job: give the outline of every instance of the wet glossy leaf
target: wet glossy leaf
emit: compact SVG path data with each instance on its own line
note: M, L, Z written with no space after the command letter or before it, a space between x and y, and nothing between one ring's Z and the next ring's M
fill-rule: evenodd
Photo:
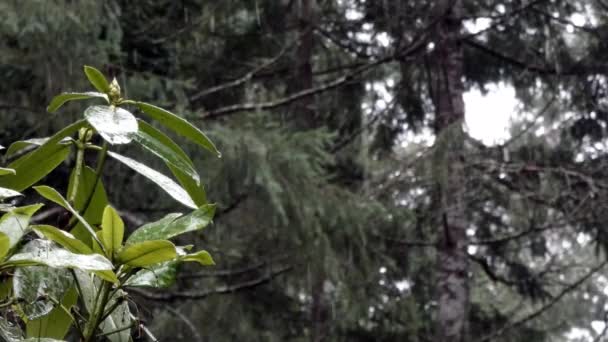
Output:
M94 230L86 220L73 208L65 198L54 189L50 187L46 186L37 186L33 188L40 194L40 195L49 200L61 206L69 211L82 223L85 228L94 239L97 239L97 237Z
M68 270L54 268L43 266L31 266L29 267L20 267L15 270L13 281L13 291L15 298L22 300L20 306L27 318L31 320L39 318L47 314L53 309L54 305L52 299L56 301L61 301L68 290L72 286L73 282Z
M132 159L110 151L108 151L108 155L117 160L123 163L155 183L162 189L179 202L191 208L198 208L185 190L168 177L149 167Z
M49 314L34 320L28 321L26 325L26 336L30 338L33 341L60 341L65 337L73 323L73 317L66 312L63 308L55 306L50 312ZM68 310L77 304L78 294L74 285L68 289L61 302L61 305Z
M113 257L116 251L117 251L121 248L124 235L124 224L122 220L118 214L115 209L107 205L103 213L102 224L102 241L106 249L108 256Z
M143 267L171 260L177 256L176 248L170 241L164 240L150 240L124 247L118 254L118 259L120 263L135 267Z
M185 154L170 138L143 121L139 120L138 122L139 128L136 135L134 136L134 140L142 146L163 160L167 164L175 167L187 175L197 183L195 184L200 184L200 178L195 170L191 161Z
M65 160L69 154L71 146L60 143L63 138L70 136L86 125L86 121L81 120L66 127L54 135L38 148L32 152L25 155L9 164L8 167L15 169L16 175L7 175L0 178L0 187L8 188L17 191L22 191L37 182L49 173Z
M198 207L199 206L207 203L205 190L199 179L198 173L194 179L189 173L170 163L166 162L167 165L177 180L188 193ZM139 132L143 132L157 140L172 151L174 155L176 155L193 168L194 165L186 153L170 138L162 132L158 130L144 121L138 119L139 127Z
M100 326L101 332L108 333L120 330L120 332L107 335L107 338L112 342L129 342L131 339L130 329L125 329L132 325L130 312L127 299L125 301L126 293L119 289L109 302L111 306L117 300L123 301L104 321Z
M109 83L101 72L97 69L93 67L84 65L84 71L90 83L100 92L105 94L109 92Z
M86 210L82 216L91 226L100 226L104 209L108 203L107 196L101 179L97 179L97 175L93 169L89 167L83 168L74 200L73 206L78 212L82 212L95 186L95 190ZM76 238L84 242L89 246L90 236L83 224L79 222L71 232ZM75 169L71 174L68 189L72 189L75 175Z
M36 204L34 205L26 206L12 209L0 218L0 231L9 238L9 249L14 247L28 231L29 222L33 214L41 208L43 204Z
M189 254L180 258L181 261L185 261L196 262L204 266L208 266L215 265L215 263L213 259L210 254L206 251L202 250L195 253Z
M219 157L221 155L215 146L207 136L197 128L185 119L157 106L142 102L137 102L136 104L140 110L169 129L207 149L215 154Z
M170 224L178 218L184 215L181 213L169 213L159 220L145 224L135 230L127 239L126 244L131 244L148 240L152 240L153 233L151 231L159 230L166 226Z
M87 120L104 139L111 144L125 144L130 142L138 130L138 126L137 121L131 113L123 108L110 106L91 106L85 110L84 115Z
M131 234L127 240L127 244L131 244L148 240L158 240L169 239L181 234L202 229L212 222L216 206L213 204L203 206L189 214L177 217L178 214L170 214L158 221L149 223L142 226L137 229Z
M92 250L80 240L76 239L73 235L67 232L52 226L46 225L37 225L35 226L31 226L31 228L38 232L48 239L60 245L65 248L71 252L81 254L91 254Z
M3 317L0 317L0 340L8 342L19 342L24 341L23 337L23 333L19 325L11 323Z
M13 142L9 147L6 152L5 157L10 158L16 154L25 152L33 150L35 147L40 146L49 140L47 136L46 138L35 138ZM64 138L61 143L67 143L71 138Z
M16 173L14 169L8 168L4 168L0 167L0 176L7 175L12 174L10 175L15 175Z
M176 279L178 262L174 260L150 266L139 271L126 282L126 286L143 287L166 288L174 284Z
M109 102L108 96L105 94L97 92L73 92L71 93L63 93L54 97L51 101L47 108L47 112L54 112L58 109L64 104L69 101L80 100L95 98L102 98Z
M12 197L21 196L22 194L16 191L9 189L0 187L0 201L4 199Z
M10 238L5 234L1 232L0 233L0 259L3 259L7 254L10 249L11 245L10 244Z
M86 255L73 253L59 247L50 241L44 240L33 240L28 243L20 253L14 255L6 262L13 265L44 265L57 268L75 268L88 271L111 271L113 267L112 263L102 255L96 254L92 254Z

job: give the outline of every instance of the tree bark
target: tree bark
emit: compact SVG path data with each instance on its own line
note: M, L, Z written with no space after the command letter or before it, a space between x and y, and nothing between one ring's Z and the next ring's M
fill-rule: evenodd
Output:
M287 87L287 93L291 94L313 88L312 56L314 45L313 25L315 18L315 0L294 0L292 11L292 20L297 31L298 44L294 56L295 63L292 73L292 78ZM310 317L310 342L319 342L326 339L328 332L329 307L324 287L326 277L324 269L316 269L311 276L310 294L311 292ZM313 96L308 96L294 102L290 107L289 123L296 130L308 130L317 128L325 123L318 121L315 113ZM323 265L322 260L317 260L316 264Z
M462 124L464 120L463 83L463 51L460 36L462 25L462 0L442 0L439 4L435 29L434 50L431 56L431 94L435 109L436 150L437 156L434 165L438 184L440 201L439 244L437 252L437 291L438 303L436 341L463 342L467 340L468 305L469 303L467 241L466 229L467 223L464 195L467 187L463 169L464 152L464 135Z
M292 81L288 86L288 93L292 93L313 88L312 57L314 41L313 29L315 0L295 0L295 5L293 9L293 16L297 32L298 43L295 55L295 67ZM309 96L298 100L291 107L292 121L296 126L296 128L309 129L320 126L315 117L314 102L314 97Z

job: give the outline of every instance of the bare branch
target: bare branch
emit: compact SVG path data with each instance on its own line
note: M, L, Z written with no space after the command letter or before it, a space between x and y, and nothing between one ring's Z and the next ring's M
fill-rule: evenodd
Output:
M195 101L210 94L214 93L239 86L249 81L257 74L262 70L267 68L278 61L286 52L291 45L289 44L284 47L276 56L263 63L246 74L242 77L238 79L213 87L203 90L195 94L190 97L190 101Z
M592 269L576 281L563 289L546 304L537 310L519 319L505 325L493 333L485 336L478 340L477 342L493 341L499 336L503 335L505 332L511 329L516 328L537 318L556 304L565 296L569 293L575 290L584 283L591 277L605 267L608 261L604 261Z
M236 284L227 286L223 286L208 290L198 291L159 292L154 292L138 288L129 288L129 292L140 296L147 299L158 301L168 301L203 299L212 295L233 293L234 292L245 289L253 288L269 282L276 277L293 269L293 266L286 266L275 271L270 272L262 277Z

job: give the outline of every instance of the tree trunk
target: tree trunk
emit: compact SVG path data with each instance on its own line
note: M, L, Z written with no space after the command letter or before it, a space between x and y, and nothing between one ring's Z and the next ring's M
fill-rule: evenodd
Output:
M313 26L314 18L315 0L294 0L292 11L292 21L297 30L297 36L298 41L294 58L295 62L291 80L288 85L287 90L288 94L308 89L313 88L312 56L314 43ZM310 342L318 342L326 340L329 315L329 307L324 289L325 273L323 269L316 269L311 276L311 282L310 327ZM293 103L290 107L289 123L296 130L307 130L317 128L324 123L317 120L314 108L314 97L305 97ZM317 265L324 265L323 260L316 260Z
M295 56L295 68L292 74L293 78L288 87L288 93L292 93L312 88L313 84L312 61L311 63L314 41L313 28L315 0L295 0L293 11L294 24L297 28L297 35L298 43ZM320 126L315 117L314 104L314 97L308 96L295 102L291 109L292 116L291 120L299 129L310 129Z
M463 73L463 52L460 40L462 9L462 0L442 0L436 13L440 16L435 29L434 50L432 54L431 93L436 112L435 125L437 139L435 149L438 155L434 165L438 182L439 192L440 217L439 230L440 241L437 252L437 288L438 304L436 341L448 342L463 342L467 340L468 303L469 299L468 278L467 235L466 237L467 222L464 200L466 185L463 169L464 133L462 127L464 116L463 87L462 81Z

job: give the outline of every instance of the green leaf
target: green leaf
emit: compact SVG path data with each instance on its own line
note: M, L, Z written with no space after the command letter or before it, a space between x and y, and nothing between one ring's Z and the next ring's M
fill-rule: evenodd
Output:
M186 206L195 209L197 207L194 202L185 190L168 177L149 167L132 159L110 151L107 151L108 155L126 165L155 183L172 197Z
M16 266L27 265L44 265L57 268L73 268L88 271L112 271L113 267L112 263L102 255L98 254L92 254L86 255L73 253L67 250L60 248L50 241L37 239L29 242L20 253L14 255L8 259L7 264Z
M33 214L43 206L42 204L37 204L33 205L27 206L12 209L0 218L0 232L6 235L9 239L9 249L14 247L28 231L29 222Z
M192 162L178 145L173 142L170 138L143 121L138 120L139 129L133 139L142 146L163 160L168 166L170 165L175 167L190 177L198 186L200 183L200 178L193 166Z
M174 284L176 278L178 261L173 260L153 265L139 271L128 280L125 285L136 287L143 287L166 288Z
M221 158L221 154L207 136L197 128L185 119L174 114L166 110L150 104L142 102L136 102L138 108L153 119L182 136L214 153Z
M101 179L97 179L97 175L92 168L85 166L82 170L75 196L73 206L78 212L83 212L82 217L92 226L99 226L101 223L103 212L108 202L107 196ZM79 222L71 232L75 237L89 245L90 240L90 236L83 224ZM73 184L75 180L75 169L73 169L69 181L68 189L73 189ZM95 190L85 212L84 207L95 185Z
M67 232L52 226L48 225L36 225L30 227L38 232L48 239L52 241L57 243L71 252L81 254L91 254L94 252L80 240L76 238L71 234Z
M25 155L11 163L8 167L15 169L16 175L7 175L0 178L0 186L18 191L22 191L34 184L48 174L66 159L70 151L70 145L65 145L60 143L63 138L70 136L86 125L85 121L81 120L66 127L54 135L38 148L29 154Z
M54 189L50 187L46 186L37 186L33 188L40 194L40 195L49 200L61 206L69 211L82 223L85 228L94 239L98 240L97 236L95 235L95 231L90 225L69 203L61 194ZM101 241L97 241L100 245L101 245Z
M209 253L206 251L202 250L195 253L189 254L180 258L181 261L186 261L197 262L202 265L204 266L208 266L215 265L215 263L213 259Z
M138 124L133 114L123 108L110 106L90 106L85 110L84 115L87 120L106 141L111 144L126 144L130 142L138 130Z
M21 300L20 307L29 321L47 315L54 307L53 299L60 302L73 283L73 281L68 270L52 268L44 266L32 266L30 267L20 267L15 270L13 281L13 291L15 298Z
M120 263L135 267L143 267L163 262L174 259L177 255L176 248L170 241L164 240L150 240L124 247L118 254L118 259Z
M110 206L106 206L103 214L102 225L102 242L103 242L109 257L113 258L113 254L121 248L124 235L124 224L122 220L118 214L115 209Z
M194 178L186 171L166 161L166 164L178 181L191 197L196 205L199 206L207 203L205 190L203 186L200 182L198 175ZM155 139L168 148L176 155L186 163L194 170L194 165L186 153L170 138L162 132L158 130L144 121L138 119L140 133L142 132Z
M4 233L0 232L0 259L2 259L7 255L9 251L11 246L10 243L10 238Z
M0 167L0 176L7 175L15 175L16 173L14 169L6 168L4 168Z
M22 194L16 191L9 189L0 187L0 200L4 200L3 199L12 197L21 196Z
M95 98L102 98L109 102L109 99L107 95L102 93L96 92L74 92L70 93L63 93L54 97L51 101L46 110L51 113L55 112L58 109L64 104L69 101L80 100Z
M102 279L112 283L117 284L119 283L119 280L115 273L112 271L109 270L105 271L94 271L93 273Z
M131 329L126 329L132 325L131 314L129 308L128 301L123 298L126 297L126 293L122 290L118 290L113 297L109 300L110 306L122 297L122 301L114 311L99 325L102 332L107 334L107 337L110 342L127 342L131 341ZM108 334L114 331L116 333Z
M90 83L101 93L107 94L109 91L109 84L107 80L101 72L97 69L93 67L84 65L84 71Z
M21 328L18 324L14 324L10 322L4 317L0 317L0 340L7 342L24 342L23 333Z
M149 223L142 226L137 229L131 234L127 240L127 244L131 244L149 240L164 240L172 238L178 235L202 229L212 222L216 207L213 203L208 205L204 205L187 215L179 217L179 214L170 214L158 221Z
M62 307L57 306L53 308L49 314L34 320L28 321L26 325L26 333L29 341L63 341L73 323L73 317L63 309L71 310L70 309L77 304L78 294L76 289L73 285L64 296L61 302Z
M33 149L37 146L40 146L49 140L49 136L44 138L35 138L24 140L16 141L11 144L7 150L5 156L6 158L10 158L16 154L26 150L28 151ZM69 138L62 140L62 142L67 143Z

